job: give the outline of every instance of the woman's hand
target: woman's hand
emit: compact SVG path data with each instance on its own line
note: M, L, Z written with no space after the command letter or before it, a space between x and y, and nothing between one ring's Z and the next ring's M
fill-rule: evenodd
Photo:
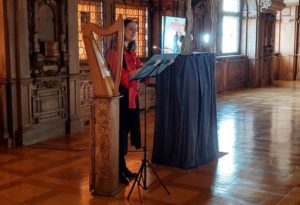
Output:
M130 78L137 74L141 69L141 68L134 70L130 72Z

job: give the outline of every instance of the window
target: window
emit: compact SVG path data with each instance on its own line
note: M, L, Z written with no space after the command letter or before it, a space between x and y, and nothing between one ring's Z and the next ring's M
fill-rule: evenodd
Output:
M115 18L117 19L119 15L122 15L123 19L129 18L132 19L136 20L138 23L138 32L136 42L137 40L137 47L136 52L139 57L148 57L148 12L147 7L139 6L133 6L116 4L116 14Z
M80 72L84 73L88 73L89 72L89 68L87 62L87 56L83 40L82 30L81 30L83 26L87 23L91 22L100 25L102 28L103 24L103 11L102 2L99 1L101 0L79 0L78 3L77 7L78 11L78 38L79 52L80 68ZM94 93L93 90L92 81L89 79L85 79L80 81L80 106L88 106L94 103L93 101L93 97ZM95 39L99 44L101 39L99 37L95 36Z
M219 52L222 54L235 54L240 52L240 41L241 19L241 4L240 0L223 0L223 3L221 11L221 32L222 34L220 38L220 44Z
M78 34L79 54L79 58L81 62L87 60L87 58L84 44L81 29L83 25L90 22L95 23L101 26L103 26L103 15L102 4L103 3L90 0L91 1L83 0L79 0L78 7ZM97 38L96 41L98 40Z

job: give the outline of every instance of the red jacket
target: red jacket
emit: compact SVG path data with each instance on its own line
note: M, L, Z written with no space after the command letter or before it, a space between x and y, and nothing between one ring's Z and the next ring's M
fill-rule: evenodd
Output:
M124 59L126 63L127 67L127 70L123 69L122 68L121 80L121 84L129 90L129 108L132 109L137 108L136 106L136 102L135 100L138 94L138 81L136 80L130 80L130 73L133 71L138 69L142 67L143 65L139 58L137 57L135 52L133 51L128 51L124 50Z
M138 94L138 81L136 80L130 80L130 73L133 71L138 69L142 67L143 65L139 58L137 57L135 52L133 51L128 51L124 49L124 53L123 54L124 58L127 68L128 69L123 68L122 71L121 76L121 80L120 84L127 88L129 91L129 108L132 109L138 108L136 106L135 100ZM116 70L114 65L115 63L115 59L113 56L117 56L115 52L114 55L111 52L108 56L108 62L112 70L112 71L114 75Z

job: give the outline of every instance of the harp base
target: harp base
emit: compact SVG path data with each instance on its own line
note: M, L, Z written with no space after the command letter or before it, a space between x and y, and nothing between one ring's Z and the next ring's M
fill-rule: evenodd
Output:
M95 97L94 104L91 108L91 141L90 146L91 154L90 177L90 191L94 194L104 195L107 196L112 196L116 194L120 188L119 183L119 101L121 96L116 97Z

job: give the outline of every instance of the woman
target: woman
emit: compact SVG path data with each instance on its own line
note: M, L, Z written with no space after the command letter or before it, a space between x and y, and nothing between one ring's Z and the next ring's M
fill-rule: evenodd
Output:
M121 76L121 80L119 90L121 95L124 95L120 100L120 141L119 160L119 164L120 182L125 184L129 184L129 178L138 176L137 174L132 172L127 168L125 158L128 148L128 134L130 133L131 144L135 146L137 149L141 148L141 143L140 122L139 113L138 90L138 82L135 80L130 80L131 77L136 74L143 65L140 60L136 55L135 51L136 47L136 38L138 27L137 23L135 21L128 19L124 19L124 26L125 30L124 35L124 47L123 66Z

